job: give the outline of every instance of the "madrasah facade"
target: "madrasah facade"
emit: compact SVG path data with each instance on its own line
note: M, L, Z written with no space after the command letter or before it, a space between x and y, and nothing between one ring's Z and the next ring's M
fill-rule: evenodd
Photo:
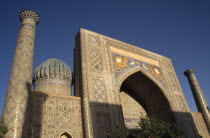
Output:
M187 137L192 138L196 138L201 136L205 138L209 137L210 127L210 119L208 107L195 75L194 70L190 69L184 73L188 79L198 108L198 112L191 112L188 106L170 59L161 55L146 50L100 34L85 29L81 29L76 36L76 45L74 51L74 75L72 72L68 65L56 58L49 59L38 66L32 75L35 33L36 27L40 21L40 17L35 11L29 10L25 10L20 13L21 26L18 38L5 101L2 118L8 129L8 131L4 138L31 138L106 138L106 133L108 129L115 129L116 124L120 123L124 124L131 132L135 132L138 128L139 119L141 114L155 117L170 122L182 123L184 131ZM72 95L72 82L74 85L74 95ZM74 82L72 80L72 76L74 76Z

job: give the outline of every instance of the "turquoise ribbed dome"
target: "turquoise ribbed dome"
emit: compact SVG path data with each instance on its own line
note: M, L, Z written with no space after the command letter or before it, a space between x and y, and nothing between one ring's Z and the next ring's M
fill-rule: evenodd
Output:
M71 81L72 79L72 74L71 70L67 64L66 64L62 61L58 59L54 58L50 59L49 59L44 62L37 67L34 72L34 82L39 81L37 80L48 79L59 79Z

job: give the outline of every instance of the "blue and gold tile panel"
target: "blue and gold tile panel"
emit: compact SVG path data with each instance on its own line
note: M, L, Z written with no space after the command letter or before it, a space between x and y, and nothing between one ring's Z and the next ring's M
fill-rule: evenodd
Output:
M122 55L116 53L112 53L112 56L114 65L115 77L117 78L123 73L127 71L127 70L131 68L140 67L144 72L148 73L156 80L161 83L164 88L166 88L166 86L163 80L162 72L160 68L160 67L154 65L132 58Z

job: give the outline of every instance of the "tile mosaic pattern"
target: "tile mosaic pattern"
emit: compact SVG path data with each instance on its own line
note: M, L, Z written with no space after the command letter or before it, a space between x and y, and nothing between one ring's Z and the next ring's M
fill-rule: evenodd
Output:
M102 60L101 55L97 50L93 49L90 53L91 61L91 70L94 72L99 72L99 73L103 71Z
M93 81L94 87L93 85L94 89L94 96L97 103L101 103L106 104L107 100L106 102L106 93L105 89L104 84L101 80L94 78Z
M191 113L195 124L199 134L204 138L209 138L210 137L210 133L209 135L208 130L204 121L202 114L197 112L193 112Z
M32 110L33 114L33 119L32 123L34 131L34 132L33 136L38 138L39 137L44 137L49 138L53 136L56 138L56 137L60 137L65 132L76 138L81 138L83 137L82 128L81 107L81 101L79 97L67 96L49 94L42 92L36 91L32 91L33 97L33 106Z

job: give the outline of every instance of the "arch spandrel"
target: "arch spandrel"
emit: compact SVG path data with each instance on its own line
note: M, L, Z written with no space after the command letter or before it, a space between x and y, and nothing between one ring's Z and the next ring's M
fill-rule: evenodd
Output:
M118 82L120 77L122 76L131 70L139 69L143 72L144 72L147 77L149 74L150 78L151 78L156 81L162 85L164 89L166 89L165 78L163 77L161 68L159 66L145 62L139 60L126 56L115 53L112 53L112 58L114 66L114 72L115 78L117 81Z
M140 67L134 67L129 69L128 70L120 75L117 80L116 84L118 87L119 85L118 90L120 89L119 86L120 87L125 79L131 75L137 72L141 72L142 73L147 77L153 81L164 93L167 97L168 90L159 82L155 79L154 78L152 75L146 72Z
M161 87L167 91L166 88L165 79L162 74L162 71L160 67L149 63L138 60L122 55L114 53L112 53L113 62L114 66L114 70L115 80L116 78L117 82L120 82L120 79L125 78L127 74L128 77L130 72L130 75L136 71L140 70L142 72L147 76L153 80L161 86L159 87Z
M116 83L115 83L117 90L116 88L116 92L117 94L120 90L120 88L125 79L129 77L131 75L135 73L140 72L143 74L153 82L161 91L164 96L167 100L172 111L175 110L176 107L172 106L175 105L169 101L172 101L169 96L169 92L166 86L165 82L165 78L163 78L163 73L160 68L161 67L156 66L140 61L127 57L117 54L112 53L113 55L113 61L115 73L115 77ZM122 59L123 63L122 62L121 70L116 70L118 69L116 63L117 62L116 57L121 57L125 59ZM159 69L157 70L161 73L157 75L153 71L155 70L153 69ZM137 63L136 65L130 66L129 67L130 62ZM124 60L126 61L123 61Z

